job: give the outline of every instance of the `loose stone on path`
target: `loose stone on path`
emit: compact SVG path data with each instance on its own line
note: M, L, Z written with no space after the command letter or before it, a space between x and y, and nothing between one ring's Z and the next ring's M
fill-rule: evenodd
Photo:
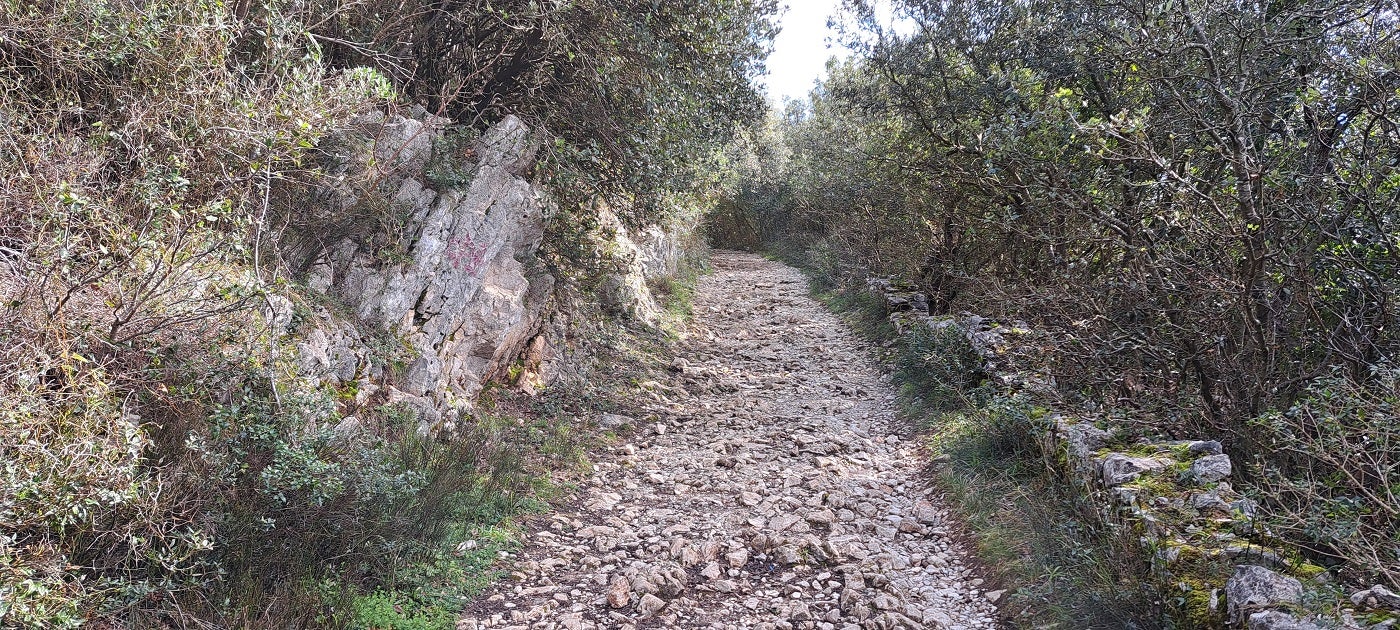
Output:
M804 279L795 269L748 254L715 252L713 274L702 278L694 303L695 320L650 411L662 420L638 428L632 441L600 455L595 475L579 492L579 511L557 513L537 525L511 568L517 578L503 580L474 604L458 629L554 629L653 628L883 630L902 628L996 628L994 601L1002 591L983 592L946 527L946 513L921 477L917 447L895 436L895 392L858 340L837 318L808 296Z

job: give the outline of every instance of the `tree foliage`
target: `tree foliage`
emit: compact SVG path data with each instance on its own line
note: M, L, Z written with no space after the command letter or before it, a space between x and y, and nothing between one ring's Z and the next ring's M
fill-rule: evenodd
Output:
M719 143L729 139L735 124L759 117L765 104L753 85L774 32L775 0L691 0L659 2L648 0L555 2L462 0L375 0L346 3L313 32L326 44L332 63L343 66L368 65L384 70L410 96L459 121L487 122L511 112L551 132L559 141L552 147L559 192L576 199L599 192L622 198L639 198L638 211L650 210L662 193L685 188L695 174L695 166Z

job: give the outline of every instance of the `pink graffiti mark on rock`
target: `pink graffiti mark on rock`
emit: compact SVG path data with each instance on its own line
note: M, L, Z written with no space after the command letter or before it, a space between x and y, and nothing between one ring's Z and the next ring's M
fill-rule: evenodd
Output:
M456 238L449 242L446 253L447 262L455 269L463 271L473 275L480 271L483 266L488 243L482 242L476 242L469 234Z

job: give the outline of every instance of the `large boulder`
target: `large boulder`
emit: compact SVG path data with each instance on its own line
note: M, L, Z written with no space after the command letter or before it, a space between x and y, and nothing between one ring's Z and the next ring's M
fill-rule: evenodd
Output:
M1183 481L1196 485L1218 482L1228 478L1232 473L1232 464L1229 456L1224 454L1214 454L1201 457L1193 462L1183 476Z
M1235 572L1226 584L1226 594L1229 617L1232 623L1246 620L1255 613L1265 611L1282 606L1295 605L1301 601L1304 593L1302 584L1297 579L1280 574L1261 566L1249 565L1238 565Z

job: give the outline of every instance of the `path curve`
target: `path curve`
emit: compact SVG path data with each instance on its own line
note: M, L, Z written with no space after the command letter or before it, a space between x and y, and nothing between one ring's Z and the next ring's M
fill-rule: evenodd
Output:
M524 549L514 558L513 575L482 596L458 628L564 629L641 628L789 629L995 628L994 610L945 525L947 515L922 477L916 445L896 437L895 393L861 341L808 294L803 277L793 268L746 253L714 252L714 273L701 279L694 305L695 319L680 347L672 381L652 388L657 423L644 422L632 441L602 455L575 508L534 523Z

